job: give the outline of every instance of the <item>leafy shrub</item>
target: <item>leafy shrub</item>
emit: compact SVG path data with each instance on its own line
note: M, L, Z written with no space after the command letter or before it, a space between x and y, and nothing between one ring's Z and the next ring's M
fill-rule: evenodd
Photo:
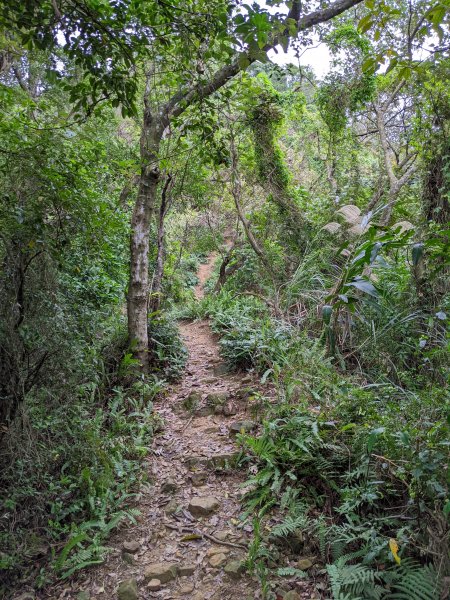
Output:
M404 394L403 403L392 402L388 390L379 395L371 391L361 392L350 387L348 398L342 394L333 409L316 417L303 408L281 404L268 415L261 436L241 436L247 455L252 455L258 471L248 481L247 512L272 523L272 536L286 539L298 531L308 543L307 552L319 553L327 568L334 600L381 598L439 599L439 579L449 571L448 542L450 534L446 516L449 512L447 470L442 468L448 458L449 425L446 416L448 408L434 398L427 403ZM396 553L392 541L400 546L400 558ZM416 423L418 411L422 422ZM325 512L328 517L314 516Z
M152 368L158 374L170 380L178 379L183 371L187 358L187 351L181 339L176 323L165 317L158 316L150 320L149 327L149 338L151 345L151 349L153 360Z
M29 577L40 587L54 574L64 578L83 567L101 562L108 550L104 544L110 532L124 520L134 521L137 514L130 506L141 481L145 478L141 464L159 421L153 414L152 401L164 385L156 378L138 381L127 389L119 385L116 374L103 365L101 352L91 350L97 376L91 378L94 368L89 369L87 361L78 365L77 380L74 376L66 383L28 395L22 408L21 418L16 420L7 433L2 448L2 460L7 467L2 472L2 501L4 508L1 534L2 551L0 562L3 572L2 591L18 576L23 580ZM105 358L112 369L119 364L109 343ZM114 330L114 339L119 341L124 338Z

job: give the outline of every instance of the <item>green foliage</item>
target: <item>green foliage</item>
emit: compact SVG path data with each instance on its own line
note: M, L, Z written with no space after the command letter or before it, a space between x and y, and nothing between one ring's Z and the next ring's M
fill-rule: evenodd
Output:
M182 342L176 323L166 318L160 316L156 316L150 319L149 330L149 338L151 346L152 360L151 359L152 368L158 375L170 380L174 380L180 377L185 365L187 358L187 351Z
M348 118L351 113L361 109L373 98L375 90L375 79L372 72L361 71L361 63L369 58L372 52L371 45L367 37L362 34L351 23L344 23L330 33L327 40L334 56L335 67L340 66L341 70L327 76L318 91L316 99L319 111L324 121L328 127L332 135L340 135L346 126ZM341 55L343 51L347 54L345 62ZM355 63L355 58L360 61Z
M299 531L309 545L309 551L320 552L327 568L333 598L377 598L406 597L409 592L415 598L438 598L439 578L431 566L420 566L406 557L415 555L415 547L429 548L428 561L435 561L439 571L448 559L445 544L440 544L432 531L433 527L447 527L443 513L447 493L447 474L441 471L448 434L445 406L437 410L433 402L426 408L421 404L423 433L418 438L414 403L408 398L404 398L404 406L390 404L388 395L365 392L365 406L374 408L361 413L361 396L357 403L352 395L348 399L341 389L332 409L315 417L307 410L281 403L267 417L260 437L242 436L243 444L257 466L257 472L248 479L247 510L249 514L257 514L262 523L269 518L278 520L271 532L272 539L281 538L286 541ZM392 566L389 538L398 538L401 550L401 566ZM328 503L333 507L327 523L315 515ZM434 511L441 513L436 522L423 516ZM401 516L391 512L390 508L400 505L404 508ZM409 417L405 423L398 423L398 410Z
M162 389L162 383L156 379L145 382L137 381L129 390L117 385L109 390L102 381L80 382L78 386L59 391L63 396L52 398L49 391L41 390L40 394L29 398L24 409L29 424L23 432L14 428L10 431L10 464L2 477L6 532L1 535L4 551L3 564L8 582L19 572L30 568L26 560L28 553L33 554L33 547L37 545L58 576L67 577L77 570L102 561L108 550L105 543L111 531L124 521L134 521L137 515L136 511L128 507L145 476L141 469L141 463L151 441L153 432L159 423L153 412L152 400ZM64 540L68 540L61 551L53 555L49 551L49 545L59 547ZM30 528L40 527L39 539L34 541ZM42 585L51 574L43 572L37 582Z

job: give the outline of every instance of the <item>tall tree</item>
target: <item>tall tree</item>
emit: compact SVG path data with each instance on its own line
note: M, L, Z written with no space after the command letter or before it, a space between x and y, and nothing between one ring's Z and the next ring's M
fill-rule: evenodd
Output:
M338 0L327 7L302 15L301 2L295 0L290 6L287 16L271 19L268 12L252 7L246 16L239 14L232 19L235 26L235 39L243 47L243 52L234 51L231 59L211 73L209 77L202 76L195 84L181 82L165 101L153 102L151 82L156 65L147 73L147 81L144 97L144 113L140 145L141 151L141 170L138 195L132 218L130 277L128 296L128 330L134 353L145 372L148 368L148 327L147 322L149 287L149 266L148 262L150 225L157 203L157 191L160 178L161 144L165 131L192 106L206 100L225 85L240 72L261 58L265 58L267 51L281 43L287 46L290 40L301 32L328 21L361 2L361 0ZM212 63L217 64L222 56L209 50L188 63L187 70L205 72L204 59L212 56ZM224 19L222 30L215 30L210 45L219 44L227 35L223 32L231 24ZM205 33L203 29L200 38L196 38L197 46L201 47Z

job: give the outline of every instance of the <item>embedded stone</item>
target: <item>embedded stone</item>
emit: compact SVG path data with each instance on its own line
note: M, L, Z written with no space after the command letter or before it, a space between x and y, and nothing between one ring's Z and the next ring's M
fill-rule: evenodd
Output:
M195 411L195 415L200 417L204 417L208 416L213 415L215 411L215 407L207 405L200 408Z
M208 549L206 554L208 558L209 557L210 557L217 554L229 554L230 550L227 548L213 546Z
M309 558L305 557L304 558L300 558L297 563L297 568L303 571L305 571L309 569L314 565L314 561Z
M188 411L192 411L193 410L201 403L202 399L202 397L200 393L196 392L191 392L183 401L183 408Z
M227 365L226 363L222 363L220 364L215 366L213 370L214 375L219 376L228 374L229 370Z
M161 581L158 579L152 579L148 582L147 587L147 589L151 591L158 591L161 587Z
M223 454L219 454L210 458L208 461L208 466L215 468L225 468L230 466L234 464L238 456L238 453L225 453Z
M84 591L81 591L77 594L76 599L77 600L90 600L91 598L90 594L88 592ZM32 597L33 599L34 597L34 596ZM31 596L29 597L31 598Z
M186 595L192 593L194 589L195 585L191 583L187 583L181 587L179 591L180 595Z
M122 547L124 552L131 553L129 554L134 554L138 551L140 547L140 543L136 541L125 541Z
M158 579L162 584L168 582L172 580L176 577L178 569L178 565L175 563L163 562L165 563L154 563L147 566L144 572L144 579L147 580Z
M240 433L248 433L255 429L256 425L255 422L248 420L240 421L231 424L229 429L229 433L231 437L233 437Z
M227 563L224 568L224 572L232 579L239 579L244 572L245 568L241 561L234 560Z
M120 583L118 589L118 600L138 600L138 590L137 583L136 579L128 579L130 580L125 580Z
M165 514L170 515L172 515L177 512L178 508L178 502L176 498L174 498L165 506L164 510Z
M258 393L251 387L244 387L239 389L235 392L235 397L239 400L243 401L247 400Z
M178 572L179 576L190 576L194 574L196 569L196 565L194 564L182 564L179 568Z
M302 600L301 595L296 592L293 590L290 591L284 594L283 599L286 600Z
M223 405L227 400L228 399L228 395L226 393L222 392L212 392L206 396L206 405L215 407L219 405Z
M122 555L122 560L126 563L130 565L131 565L135 564L134 555L128 552L123 552Z
M222 408L222 411L225 416L231 416L236 415L238 411L236 405L232 401L228 401Z
M173 479L168 478L161 486L161 492L165 494L172 494L176 492L178 487L176 481Z
M211 514L219 508L219 503L216 498L211 496L205 497L197 497L192 499L189 505L189 510L192 515L196 517L200 517L207 516Z
M215 568L219 568L225 564L227 560L226 554L222 553L218 553L213 555L209 558L209 563L211 567Z
M198 487L203 486L207 479L207 473L203 472L193 472L191 476L191 480L192 484L194 487Z
M200 456L191 456L193 457L188 457L184 462L184 463L189 470L193 470L200 467L204 467L208 466L209 462L210 459L208 457Z

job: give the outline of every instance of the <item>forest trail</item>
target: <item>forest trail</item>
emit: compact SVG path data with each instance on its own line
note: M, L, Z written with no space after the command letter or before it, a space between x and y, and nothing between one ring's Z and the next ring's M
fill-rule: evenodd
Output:
M82 574L70 592L56 598L77 598L80 590L87 592L86 598L98 600L129 600L186 598L196 600L254 599L259 597L257 581L241 573L240 561L244 560L251 537L251 527L238 521L242 510L240 501L245 474L229 468L237 451L231 429L239 430L241 421L251 425L247 399L248 388L258 389L251 375L228 374L220 358L218 345L207 321L180 323L180 332L189 353L183 377L154 408L164 422L164 430L155 437L152 449L148 456L149 485L143 492L136 506L142 513L137 526L124 528L110 540L114 550L102 566ZM201 265L198 272L199 281L194 295L199 299L204 296L204 285L211 274L217 254L212 254L206 263Z

